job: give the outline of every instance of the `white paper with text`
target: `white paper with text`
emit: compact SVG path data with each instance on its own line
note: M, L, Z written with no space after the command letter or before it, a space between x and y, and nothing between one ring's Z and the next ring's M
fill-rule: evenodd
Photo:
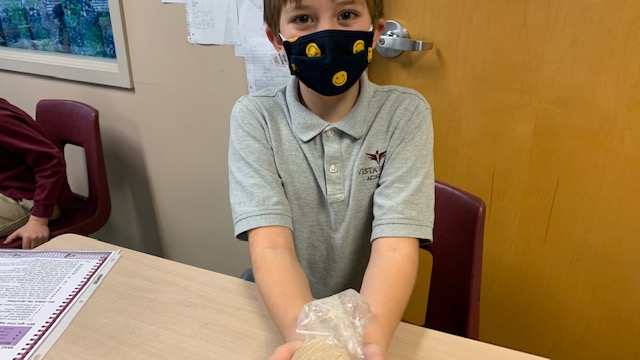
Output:
M0 250L0 359L30 359L36 357L41 358L52 345L69 323L119 257L119 251L35 250Z

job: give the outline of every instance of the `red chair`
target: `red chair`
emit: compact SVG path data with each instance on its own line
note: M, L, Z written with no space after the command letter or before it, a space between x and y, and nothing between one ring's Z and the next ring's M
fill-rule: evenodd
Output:
M433 257L433 264L426 312L425 327L478 340L479 330L480 292L485 212L485 204L479 197L437 180L435 186L435 209L434 242L421 247L430 252Z
M111 205L100 133L98 112L95 108L80 102L69 100L41 100L36 107L36 120L52 142L63 152L65 145L72 144L83 148L85 152L88 187L88 197L74 193L70 205L63 213L61 217L49 224L50 238L65 233L74 233L84 235L90 235L104 226L110 215ZM21 241L10 244L12 248L21 248ZM1 238L0 244L5 239Z

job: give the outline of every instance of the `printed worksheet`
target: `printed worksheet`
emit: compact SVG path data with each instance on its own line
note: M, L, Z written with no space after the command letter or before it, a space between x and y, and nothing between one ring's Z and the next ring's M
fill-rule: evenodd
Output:
M238 33L238 17L236 0L186 0L187 25L189 34L188 37L189 41L194 44L203 44L232 45L236 44L236 37Z
M240 45L236 46L244 56L249 95L262 89L270 87L285 85L291 76L286 56L275 51L272 45L266 37L247 39Z
M0 250L0 359L22 359L41 358L52 345L69 323L119 257L119 251L33 250Z

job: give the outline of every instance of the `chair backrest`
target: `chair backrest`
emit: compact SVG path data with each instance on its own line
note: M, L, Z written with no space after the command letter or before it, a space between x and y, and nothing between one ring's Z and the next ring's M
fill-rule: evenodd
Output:
M100 229L107 221L110 215L111 206L100 132L98 110L88 105L77 101L67 100L40 100L36 107L36 121L45 132L53 143L63 152L65 145L72 144L83 148L85 153L88 188L88 197L74 193L69 208L65 210L61 218L50 223L50 238L65 233L75 233L83 235L89 235Z
M433 243L421 246L433 255L433 264L426 316L425 327L477 340L479 332L479 312L482 259L485 213L485 204L479 197L437 180L435 186L435 217Z

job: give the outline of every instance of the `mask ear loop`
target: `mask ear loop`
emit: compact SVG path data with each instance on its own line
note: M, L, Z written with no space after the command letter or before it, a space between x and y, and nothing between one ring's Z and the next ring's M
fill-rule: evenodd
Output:
M277 66L281 66L288 67L288 58L286 52L283 47L283 49L282 50L272 55L272 59L273 59ZM283 42L288 40L284 38L281 33L278 33L279 36Z

